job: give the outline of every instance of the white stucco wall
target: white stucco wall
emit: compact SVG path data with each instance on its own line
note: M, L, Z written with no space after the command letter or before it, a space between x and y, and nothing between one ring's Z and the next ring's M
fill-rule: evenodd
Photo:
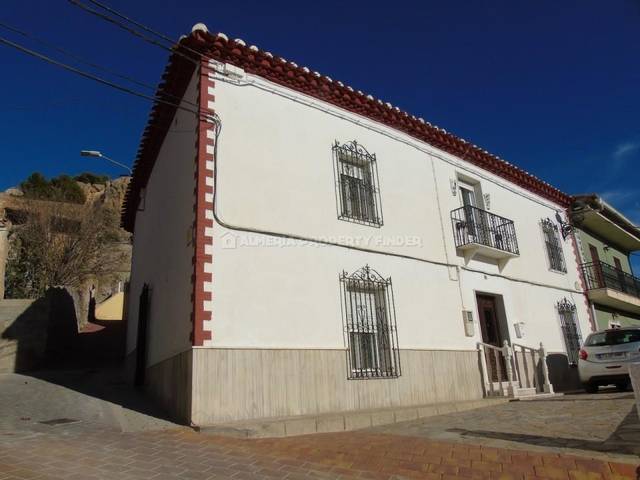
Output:
M197 119L192 113L178 110L164 141L149 180L142 209L137 212L133 242L132 272L129 297L127 344L127 353L133 351L136 345L139 299L144 282L151 286L151 301L149 325L148 367L190 348L192 301L193 247L191 234L194 220L194 202ZM196 101L197 97L196 80L194 75L183 100Z
M259 79L252 79L264 86L276 90L277 95L252 86L238 86L216 79L215 108L223 124L217 155L217 214L229 225L339 242L369 240L368 247L381 253L367 253L335 246L321 246L290 241L286 247L269 235L233 231L216 224L213 252L213 339L205 345L232 348L344 348L338 277L342 269L351 272L367 264L392 279L401 349L472 349L480 338L475 292L502 295L513 341L533 346L543 341L550 351L565 350L554 303L566 296L576 303L582 332L589 331L587 310L581 294L575 292L578 273L570 241L562 242L568 274L550 272L539 219L553 216L560 207L483 170L396 131ZM521 254L500 272L496 264L473 259L468 266L456 252L449 213L460 206L460 198L451 194L450 179L460 175L476 179L491 197L491 212L514 220ZM346 142L355 139L377 157L384 223L380 229L337 220L336 195L331 147L335 140ZM462 319L463 308L474 311L476 337L465 337ZM513 323L525 321L526 337L516 341ZM395 253L417 257L423 261L392 257L382 253ZM398 244L394 239L417 240L419 245ZM394 243L381 245L375 239ZM311 101L320 108L304 104Z

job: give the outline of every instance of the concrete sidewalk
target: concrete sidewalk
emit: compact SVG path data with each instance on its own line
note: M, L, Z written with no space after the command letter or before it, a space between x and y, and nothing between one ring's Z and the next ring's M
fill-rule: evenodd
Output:
M381 426L371 430L380 433L419 437L432 440L484 445L502 448L518 448L539 451L548 451L584 455L606 459L626 459L630 461L640 461L640 425L632 392L601 391L597 394L585 394L567 395L545 399L511 402L482 409L443 415L395 425Z
M0 374L0 429L4 431L18 430L49 431L41 422L54 421L63 419L88 425L124 432L131 432L149 430L173 429L180 427L168 420L162 411L154 407L142 393L123 383L117 369L94 370L90 369L78 370L44 371L29 375L11 374Z
M474 434L450 441L419 434L426 422L451 428L453 424L471 426L474 417L478 426L490 424L505 431L517 424L508 420L530 416L529 428L562 428L572 424L575 432L594 408L604 408L609 420L622 416L628 399L604 395L596 404L585 403L586 408L568 407L560 402L543 407L535 402L515 402L387 426L398 430L392 433L361 431L309 435L282 438L248 439L203 435L188 428L175 425L158 416L138 392L123 384L109 372L85 370L39 374L38 378L19 375L0 375L0 480L46 479L51 480L102 480L257 479L374 479L391 480L414 479L443 480L458 478L519 479L551 478L569 480L636 480L637 457L593 458L602 452L582 451L579 457L552 450L534 451L535 446L520 441L515 448L495 447L490 437ZM602 436L606 430L603 422L593 433ZM583 413L572 419L569 413L574 409ZM569 414L563 423L558 420Z

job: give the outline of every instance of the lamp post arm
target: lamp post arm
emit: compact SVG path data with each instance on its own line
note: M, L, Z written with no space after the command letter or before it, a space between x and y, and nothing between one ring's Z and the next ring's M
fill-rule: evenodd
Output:
M130 174L131 175L133 174L132 169L128 166L112 159L103 154L99 155L106 160L118 166L127 170Z

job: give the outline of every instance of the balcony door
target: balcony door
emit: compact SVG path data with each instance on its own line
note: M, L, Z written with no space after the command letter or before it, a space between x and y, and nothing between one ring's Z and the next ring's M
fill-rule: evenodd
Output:
M488 221L486 213L482 208L481 197L477 187L467 183L459 182L460 197L465 214L465 220L467 227L467 232L470 242L476 242L485 245L494 245L491 241Z
M600 263L599 254L597 248L593 245L589 243L589 247L593 269L594 274L595 278L591 279L595 282L595 288L601 288L605 287L604 282L602 268L602 264Z
M476 192L473 186L459 181L459 187L461 203L464 208L464 212L466 228L466 232L471 242L476 242L478 234L479 215L476 209L477 207Z

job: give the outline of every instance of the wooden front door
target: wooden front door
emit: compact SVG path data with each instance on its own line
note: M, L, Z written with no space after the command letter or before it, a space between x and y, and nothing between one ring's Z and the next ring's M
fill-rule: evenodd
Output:
M500 330L495 297L486 295L478 295L477 299L482 340L483 344L484 343L498 347L503 347L503 340ZM503 356L497 353L492 349L485 349L486 362L491 380L495 382L507 380L506 367Z
M499 327L495 297L492 296L478 295L478 301L479 317L482 337L482 341L485 343L501 347L503 342Z

